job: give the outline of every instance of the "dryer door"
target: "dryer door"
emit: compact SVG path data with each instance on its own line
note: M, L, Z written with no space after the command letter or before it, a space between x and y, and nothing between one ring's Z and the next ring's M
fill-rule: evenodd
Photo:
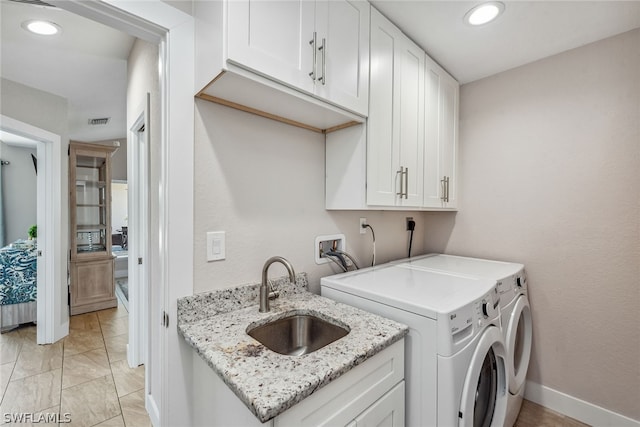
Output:
M510 393L515 394L519 392L525 381L530 358L532 341L532 321L530 307L528 299L525 295L520 295L515 303L508 322L505 338L507 347L509 388Z
M465 380L463 388L459 414L459 426L464 427L502 427L505 420L507 403L506 354L501 332L497 327L491 326L484 332L474 352Z

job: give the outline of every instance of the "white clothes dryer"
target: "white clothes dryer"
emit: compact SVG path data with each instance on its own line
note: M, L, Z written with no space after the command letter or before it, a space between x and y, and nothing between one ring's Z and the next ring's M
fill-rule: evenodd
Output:
M327 277L321 279L321 291L323 296L357 307L406 324L410 329L405 341L406 419L408 426L431 426L502 427L505 421L508 393L505 346L501 331L498 289L494 280L461 277L451 274L399 267L388 264Z
M464 276L490 279L496 281L500 295L500 301L502 330L507 352L507 363L509 390L509 396L505 426L511 427L515 422L521 407L525 389L526 376L530 359L532 340L532 323L531 312L527 292L527 281L525 269L522 264L440 254L430 254L400 261L397 265L405 267L442 272Z

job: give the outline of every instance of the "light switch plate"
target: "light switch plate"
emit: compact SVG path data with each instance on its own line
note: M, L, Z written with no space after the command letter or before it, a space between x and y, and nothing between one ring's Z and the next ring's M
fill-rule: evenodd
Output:
M224 260L226 255L225 240L225 231L217 231L215 232L207 232L207 261L211 261Z

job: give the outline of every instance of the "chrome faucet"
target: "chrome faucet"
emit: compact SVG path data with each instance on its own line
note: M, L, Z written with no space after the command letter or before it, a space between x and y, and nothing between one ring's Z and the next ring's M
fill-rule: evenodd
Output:
M268 259L263 266L262 275L262 280L260 288L260 305L259 312L269 312L270 310L269 300L277 298L278 294L275 292L270 292L268 281L268 270L271 265L276 262L279 262L285 266L288 272L291 283L295 283L295 273L293 268L289 261L282 257L278 256L275 256Z

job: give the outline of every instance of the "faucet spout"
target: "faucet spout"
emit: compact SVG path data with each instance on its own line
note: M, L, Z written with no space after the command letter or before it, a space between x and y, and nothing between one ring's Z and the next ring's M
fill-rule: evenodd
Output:
M295 272L290 262L281 256L275 256L268 259L263 266L262 275L262 279L260 289L260 304L259 313L270 312L270 306L269 301L272 297L274 298L278 296L274 293L269 291L268 280L268 268L274 263L278 262L284 265L288 272L291 283L295 283Z

